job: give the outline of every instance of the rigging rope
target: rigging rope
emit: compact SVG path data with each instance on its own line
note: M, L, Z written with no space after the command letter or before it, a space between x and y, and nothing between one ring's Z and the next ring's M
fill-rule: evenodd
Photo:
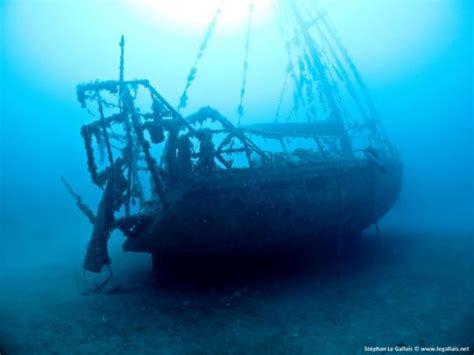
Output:
M203 40L199 47L198 52L193 65L190 70L188 75L186 84L182 94L180 100L177 110L179 112L187 106L188 98L188 91L191 85L196 78L197 70L197 66L199 62L203 56L205 51L212 36L218 20L221 14L224 0L222 0L209 24Z
M241 120L244 114L244 110L243 103L245 95L246 89L247 79L248 65L249 67L248 61L250 45L252 24L252 18L254 7L253 0L250 1L249 10L248 23L244 51L245 51L244 58L243 67L242 84L240 94L240 99L239 104L237 109L238 117L238 126L240 126Z
M316 106L317 108L316 95L319 91L319 98L322 103L321 107L325 108L324 100L318 87L320 84L316 75L314 66L311 60L311 56L307 49L302 36L302 30L297 26L288 22L288 14L292 12L290 5L286 4L286 9L280 2L280 6L274 6L279 31L285 43L285 48L288 58L289 66L291 66L290 73L293 80L294 87L293 96L293 107L292 112L295 113L301 112L300 107L308 122L317 121L317 115ZM292 28L285 31L285 21L287 27ZM275 122L277 121L278 117L276 117Z
M300 59L303 63L302 65L303 69L302 74L304 81L302 90L307 89L303 91L306 98L307 107L306 105L306 116L308 122L316 121L316 114L315 105L316 107L315 93L314 95L315 88L318 84L317 80L314 74L314 68L308 53L304 53Z
M358 120L362 119L364 123L364 129L368 129L370 133L368 136L369 140L373 138L380 142L383 135L383 130L377 120L377 114L364 83L355 65L349 56L328 14L324 11L316 4L307 1L306 8L306 12L311 16L316 31L319 35L321 45L326 48L326 66L329 80L333 88L335 99L341 111L342 118L348 125L357 126L357 130L361 130L362 126L357 124ZM354 102L361 116L357 119L346 109L341 93L338 88L338 83L337 78Z
M284 27L289 26L286 22L287 17L283 15L287 12L282 8L282 4L274 2L273 7L277 24L278 30L283 40L286 54L288 59L287 70L287 75L291 76L293 83L294 89L293 96L293 100L294 104L292 109L289 115L287 116L286 121L288 121L295 112L299 110L299 104L303 99L300 92L298 90L298 80L297 76L293 62L292 53L292 44L291 39L287 38L287 34L288 30ZM284 83L282 93L281 93L279 106L280 106L282 99L283 101L284 92L288 83ZM281 107L277 108L277 113L275 118L275 122L277 122ZM285 81L287 81L287 77L285 77Z
M282 89L279 100L275 116L274 121L274 123L278 123L278 120L280 115L281 109L283 102L284 97L287 89L288 83L288 79L290 75L291 67L292 66L288 65L283 84Z
M340 109L336 102L330 80L328 78L327 69L323 60L321 51L309 32L309 29L305 27L305 21L299 7L295 3L291 3L291 7L297 23L303 29L302 36L303 42L310 54L311 59L311 63L315 70L315 74L317 74L318 86L323 94L330 109L330 117L340 121Z

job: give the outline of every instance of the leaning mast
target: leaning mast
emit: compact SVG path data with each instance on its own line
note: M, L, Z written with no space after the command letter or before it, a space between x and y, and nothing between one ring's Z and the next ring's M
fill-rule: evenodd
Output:
M319 75L319 79L322 85L322 90L329 105L331 111L329 119L334 120L337 125L341 141L342 154L350 156L352 154L352 149L350 140L344 126L342 115L340 109L337 104L330 82L326 74L326 69L320 58L316 45L307 28L307 26L303 19L299 9L295 2L290 2L292 10L295 16L297 22L301 29L301 33L310 52L314 64Z

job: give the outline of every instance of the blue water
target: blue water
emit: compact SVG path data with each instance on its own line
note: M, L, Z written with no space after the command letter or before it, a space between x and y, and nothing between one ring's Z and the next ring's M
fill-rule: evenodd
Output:
M474 338L473 223L474 219L473 40L473 9L471 0L399 1L326 2L328 11L366 81L388 135L400 151L404 165L404 183L398 202L381 223L387 239L383 246L375 244L369 230L366 251L348 255L340 276L330 264L320 264L294 276L271 277L265 281L242 281L223 287L211 287L196 293L186 290L158 291L151 286L147 257L124 255L118 251L121 239L118 235L111 243L119 280L136 286L133 292L112 296L81 296L76 280L80 278L80 265L91 228L61 184L60 177L65 175L85 200L94 206L101 193L90 184L79 127L91 119L75 99L76 84L97 79L118 78L119 35L126 34L126 78L148 78L172 104L177 105L208 21L189 24L173 10L164 15L157 8L125 2L119 4L70 1L0 1L0 237L0 353L68 353L129 352L150 353L159 348L164 353L363 353L363 345L398 346L473 346ZM204 105L214 106L235 122L241 80L246 18L218 27L199 66L198 77L190 90L187 114ZM244 123L273 119L284 75L284 49L272 20L271 7L258 14L252 35Z

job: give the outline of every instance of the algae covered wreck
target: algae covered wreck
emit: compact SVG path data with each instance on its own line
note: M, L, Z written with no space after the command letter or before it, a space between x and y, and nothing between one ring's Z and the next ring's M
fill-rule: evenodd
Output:
M94 117L94 121L82 127L81 133L85 146L88 170L93 183L104 192L94 213L70 187L79 208L91 221L93 228L84 263L85 270L99 272L110 263L107 246L112 231L119 230L126 238L123 250L152 253L155 261L161 257L186 253L236 253L277 248L306 247L331 238L345 239L376 223L393 205L400 190L402 170L399 154L386 137L364 83L325 12L311 2L281 1L275 2L275 13L288 58L286 77L280 97L276 102L277 114L265 123L246 125L241 122L244 112L253 5L249 6L249 20L244 46L245 52L237 124L233 123L212 107L205 107L185 117L180 113L187 103L188 90L196 77L197 67L211 38L222 9L218 9L211 21L190 73L179 106L175 108L146 80L125 80L124 75L124 39L121 43L120 71L118 80L98 81L77 86L77 96L80 103ZM285 95L291 95L294 107L286 118L282 120L282 100Z

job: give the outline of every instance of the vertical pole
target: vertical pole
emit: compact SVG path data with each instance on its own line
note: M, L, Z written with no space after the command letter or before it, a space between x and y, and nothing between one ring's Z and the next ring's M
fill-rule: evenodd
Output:
M120 111L126 115L124 117L127 140L128 162L127 161L128 168L127 181L128 179L127 194L127 199L125 203L125 213L128 217L130 213L130 206L132 190L132 182L133 176L132 172L133 168L134 153L133 148L132 130L128 115L129 113L124 108L123 101L123 97L125 93L124 76L124 50L125 42L124 35L122 35L119 45L120 47L120 55L119 78L120 85L119 90L119 101Z
M125 43L124 34L123 36L122 34L121 39L119 44L121 49L120 59L119 76L119 80L121 84L123 83L124 79L124 49Z
M113 155L110 142L104 115L103 106L100 96L98 98L100 119L102 131L106 145L108 155L109 163L112 170L114 163Z

